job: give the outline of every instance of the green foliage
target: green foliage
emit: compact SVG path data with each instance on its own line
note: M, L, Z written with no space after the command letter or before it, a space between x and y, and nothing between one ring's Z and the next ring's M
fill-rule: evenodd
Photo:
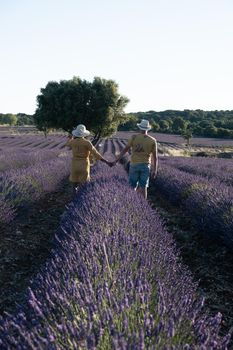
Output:
M232 138L233 136L233 130L231 130L223 128L218 128L217 131L217 136L220 137L224 137L222 138L226 137L229 138L227 137Z
M18 113L17 116L17 124L18 126L29 125L34 125L34 119L33 115L29 115L22 113Z
M185 130L186 130L187 123L183 118L178 116L179 117L175 117L173 121L173 130L177 133L181 133Z
M138 118L133 114L132 113L125 115L128 117L125 120L125 122L119 125L118 130L121 131L126 131L130 130L135 131L133 130L138 130L137 124L138 122Z
M8 113L9 114L0 114L0 124L2 125L6 124L8 125L13 126L17 124L17 120L18 120L16 115Z
M204 132L207 136L214 137L216 136L218 132L218 128L213 125L214 124L210 124L208 125L204 128Z
M227 111L213 111L193 110L189 110L187 109L182 111L174 110L168 110L159 112L153 111L133 113L137 121L140 121L141 119L145 119L149 120L151 124L155 123L159 125L159 129L156 130L156 128L152 131L156 131L174 134L175 132L184 136L188 129L192 130L192 134L196 136L212 137L233 138L233 111L225 110ZM125 130L134 130L131 128L127 128L128 124L125 124Z
M163 132L165 132L169 131L170 127L170 125L169 121L165 120L160 120L162 121L159 121L160 130Z
M192 137L192 130L190 128L186 127L181 133L181 134L186 141L187 142L187 146L191 145L190 144L190 141Z
M45 88L41 89L41 94L37 96L38 106L35 115L35 120L37 128L44 131L51 129L61 129L70 132L79 124L85 124L88 129L92 131L95 135L94 139L111 135L117 129L118 125L128 120L124 112L124 108L127 104L129 100L125 97L120 95L118 91L118 85L112 80L107 80L97 77L94 78L93 82L82 80L77 76L70 80L63 80L59 82L49 82Z
M160 130L160 125L154 121L152 119L151 124L153 133L154 132L156 132Z
M13 126L18 125L16 126L29 125L33 125L34 123L34 119L32 115L28 115L23 113L18 113L17 115L9 113L7 114L0 114L0 125L8 125Z

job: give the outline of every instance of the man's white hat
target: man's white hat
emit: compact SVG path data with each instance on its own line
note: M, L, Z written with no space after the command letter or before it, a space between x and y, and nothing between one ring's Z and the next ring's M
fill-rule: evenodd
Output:
M148 120L143 119L142 118L141 123L137 123L137 126L140 128L138 129L145 130L150 130L151 128L151 126Z
M72 131L72 135L74 135L76 137L84 137L90 135L90 131L87 130L85 125L81 124L80 124Z

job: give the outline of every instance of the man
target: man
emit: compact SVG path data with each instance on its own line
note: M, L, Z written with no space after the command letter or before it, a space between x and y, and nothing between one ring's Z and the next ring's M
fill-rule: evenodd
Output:
M154 179L157 173L158 163L158 158L157 143L155 139L147 134L151 127L148 120L143 119L137 126L141 131L137 134L132 136L125 147L116 159L113 165L117 163L124 155L126 153L131 149L132 152L131 157L129 172L129 182L132 187L144 196L144 198L147 198L147 188L149 185L149 181L151 165L152 162L152 170L151 175Z

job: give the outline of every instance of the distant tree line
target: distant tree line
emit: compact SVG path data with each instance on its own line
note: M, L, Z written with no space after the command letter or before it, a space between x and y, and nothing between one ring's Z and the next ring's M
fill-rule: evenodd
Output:
M150 120L154 132L158 132L172 134L179 134L187 137L196 136L208 137L225 138L233 138L233 111L226 110L226 111L217 111L190 110L187 109L182 111L174 110L168 110L160 112L151 111L145 112L140 112L129 114L130 120L124 124L121 124L118 129L120 131L137 130L137 125L135 124L142 119L146 119Z
M34 119L33 115L28 115L23 113L13 114L9 113L5 114L0 113L0 125L20 126L29 125L34 125L35 122Z
M158 112L154 111L131 113L123 113L123 109L129 100L125 97L118 94L117 83L99 78L95 78L91 84L76 77L69 81L53 82L49 82L46 87L38 97L38 107L35 115L29 115L24 113L12 114L11 113L5 114L0 113L0 125L20 126L27 125L36 125L40 130L56 128L62 128L63 130L70 131L79 123L86 123L87 127L93 130L96 135L106 136L115 131L117 127L119 131L137 130L137 123L142 119L149 119L152 126L152 131L171 134L179 134L184 136L184 138L189 139L193 136L224 138L233 138L233 110L220 111L186 110L181 111L175 110L169 110Z

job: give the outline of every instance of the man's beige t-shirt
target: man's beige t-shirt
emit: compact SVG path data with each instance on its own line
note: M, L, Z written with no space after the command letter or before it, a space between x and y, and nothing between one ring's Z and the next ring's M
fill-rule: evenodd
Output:
M156 139L148 135L143 134L139 134L137 135L133 135L129 141L128 140L127 146L130 146L132 150L131 160L131 164L142 163L147 163L145 164L151 163L151 155L154 150L155 150L156 146Z

